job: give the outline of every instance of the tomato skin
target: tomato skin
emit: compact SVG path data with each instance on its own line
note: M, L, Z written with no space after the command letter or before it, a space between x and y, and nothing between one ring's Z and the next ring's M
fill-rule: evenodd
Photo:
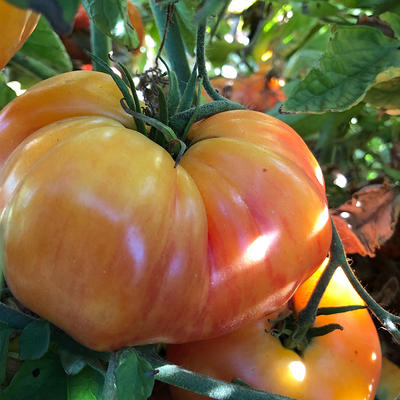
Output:
M38 83L32 87L29 91L18 97L1 110L0 117L0 168L4 163L6 159L20 142L33 132L48 124L59 120L77 116L92 115L98 115L107 116L120 122L127 127L134 127L132 118L122 110L119 102L122 96L119 90L109 75L103 73L91 71L74 71L58 75Z
M264 114L244 110L222 113L195 124L189 133L191 144L176 169L170 155L162 148L134 130L132 118L119 109L120 95L108 76L98 72L76 71L40 83L10 103L0 115L0 148L7 147L1 157L8 158L0 173L1 225L5 258L4 274L11 291L26 306L63 329L81 343L97 350L115 349L123 346L155 342L178 343L221 335L282 306L322 260L329 249L331 232L322 176L317 163L303 142L291 128ZM35 113L26 112L35 104Z
M36 26L40 16L31 10L24 10L16 7L4 0L0 0L0 32L1 36L0 53L0 70L4 67L13 56L23 45L33 31Z
M138 342L169 340L167 335L179 335L181 327L172 327L169 318L193 320L198 307L204 306L207 289L207 274L198 272L198 265L204 265L206 240L201 198L191 180L182 168L174 169L174 161L163 149L139 133L122 127L108 126L86 130L84 120L81 125L76 124L74 136L64 139L48 151L31 169L15 192L2 220L5 245L5 275L10 288L20 300L41 315L50 320L87 346L101 350L122 347L131 341ZM47 131L42 138L38 134L27 146L37 140L46 142ZM153 229L146 229L147 221L152 221ZM22 240L30 245L19 250ZM164 213L153 214L159 206ZM170 314L165 312L166 303L171 310ZM70 129L65 129L65 134L71 135ZM158 303L164 307L153 307Z
M381 352L379 340L376 330L367 310L358 310L341 314L326 316L318 316L314 326L320 326L330 323L337 323L343 326L344 331L335 331L323 336L314 338L304 352L302 357L293 351L282 346L279 339L264 331L272 329L267 317L251 323L240 329L229 334L214 339L179 345L168 345L167 354L169 360L188 369L227 381L238 377L255 388L287 396L301 400L356 400L373 399L378 385L381 367ZM349 283L342 270L337 270L320 303L321 307L364 304ZM322 271L323 266L297 290L293 298L294 310L298 311L305 305ZM199 400L205 397L171 386L173 400Z

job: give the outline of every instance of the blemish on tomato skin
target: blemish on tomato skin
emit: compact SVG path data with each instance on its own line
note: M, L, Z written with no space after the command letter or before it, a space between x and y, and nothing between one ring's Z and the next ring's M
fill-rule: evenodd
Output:
M264 173L267 172L267 168L262 168L262 172Z

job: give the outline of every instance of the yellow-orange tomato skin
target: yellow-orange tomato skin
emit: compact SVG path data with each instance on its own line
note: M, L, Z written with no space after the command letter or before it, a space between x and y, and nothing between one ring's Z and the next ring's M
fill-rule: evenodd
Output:
M16 7L4 0L0 0L0 34L1 38L0 47L0 70L4 67L13 56L23 45L33 31L36 26L40 16L31 10L25 10Z
M257 318L282 306L325 257L330 245L331 231L321 172L314 158L295 132L279 121L260 113L249 111L225 112L195 124L189 134L191 144L176 168L170 155L161 147L132 129L133 120L119 109L119 96L105 74L79 71L39 84L9 104L0 115L0 142L9 145L2 155L6 161L0 173L1 226L4 246L6 280L14 295L26 306L63 329L81 343L97 350L109 350L128 345L156 342L179 343L213 337L235 329L248 320ZM36 100L38 104L30 119L25 111ZM16 123L19 114L23 123Z
M379 339L375 327L367 310L358 310L341 314L326 316L318 316L314 326L320 326L331 323L341 324L343 331L336 330L324 336L313 338L301 357L295 352L282 346L279 339L270 334L271 325L267 317L251 323L238 330L214 339L179 345L168 345L167 354L169 360L188 369L227 381L239 377L254 388L279 394L300 400L373 400L377 389L381 370L381 351ZM351 286L342 270L337 270L320 303L321 307L353 305L365 305L361 299ZM297 290L293 298L295 312L299 311L306 303L324 267L321 268ZM181 389L171 387L173 400L199 400L207 398Z
M131 342L160 342L184 334L179 323L174 327L170 319L188 321L196 319L198 311L206 301L208 281L206 266L206 219L200 195L188 174L180 167L175 169L173 160L166 151L137 132L121 127L110 126L85 131L66 139L46 153L30 170L16 190L3 218L5 249L5 275L10 288L21 301L40 315L50 320L87 346L98 349L119 348Z
M33 86L29 91L18 97L1 110L0 117L0 167L19 143L36 130L53 122L71 117L93 115L110 117L120 122L127 127L134 128L133 119L121 109L120 101L122 94L110 76L103 73L91 71L74 71L58 75L43 81Z

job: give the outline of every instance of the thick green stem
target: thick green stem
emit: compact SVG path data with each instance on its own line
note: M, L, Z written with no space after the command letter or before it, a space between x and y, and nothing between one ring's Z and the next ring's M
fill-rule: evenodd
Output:
M119 352L111 352L111 354L105 378L102 395L102 400L115 400L117 396L116 390L115 377L115 373L118 366L119 360Z
M109 54L112 48L111 43L111 39L99 30L91 20L90 28L91 30L91 49L92 53L103 60L107 65L111 65L111 62L109 58ZM102 71L105 69L95 60L93 60L93 69L96 71Z
M150 0L149 4L153 13L160 36L163 37L165 28L167 26L167 31L164 45L164 49L168 59L170 67L177 74L181 94L183 94L187 81L188 82L191 73L187 59L184 45L182 37L176 17L173 14L170 21L167 25L166 23L167 14L165 6L157 4L155 0Z
M344 272L354 288L367 305L369 309L381 323L391 334L395 341L400 344L400 332L396 324L400 324L400 317L388 312L375 301L364 288L355 275L348 263L338 234L336 228L333 223L333 240L338 242L341 250L337 255L337 264L341 266Z
M197 42L196 51L198 70L200 75L203 79L203 85L205 90L210 97L214 100L228 100L216 91L212 86L209 80L208 75L206 70L205 55L205 38L206 24L204 23L199 25L197 33Z
M170 125L175 132L179 135L183 132L188 122L191 118L193 114L197 112L195 117L195 121L198 121L204 118L206 118L218 113L233 110L238 110L240 109L245 110L246 108L240 104L235 102L230 101L224 100L215 101L201 105L196 112L196 107L193 107L187 110L177 114L170 118Z
M314 324L320 302L323 295L339 264L337 263L338 257L341 251L341 243L333 240L331 244L330 254L330 260L328 265L322 274L313 292L304 309L301 310L298 315L298 328L293 336L294 341L301 341L306 335L311 326Z
M30 57L25 56L20 53L16 53L10 62L17 65L26 70L30 72L36 76L41 79L45 79L49 78L58 74L58 72L47 66L40 61L34 59Z
M400 343L400 332L396 324L400 324L400 317L392 314L381 307L369 294L358 280L347 261L343 246L333 221L332 222L332 230L333 228L331 251L329 264L325 270L316 286L310 299L306 306L298 315L299 326L294 337L295 340L301 340L305 335L314 322L320 300L336 269L341 267L355 290L367 305L369 309L381 323L392 335L396 342Z
M224 400L295 400L285 396L261 391L236 383L229 383L190 371L175 365L171 364L157 356L152 350L152 346L143 346L136 348L141 355L151 364L153 369L158 371L154 379L201 394L208 396L215 399Z

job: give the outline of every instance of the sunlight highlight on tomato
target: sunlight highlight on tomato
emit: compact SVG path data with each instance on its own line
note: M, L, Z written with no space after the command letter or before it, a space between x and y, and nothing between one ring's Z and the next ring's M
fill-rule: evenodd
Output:
M270 247L274 245L275 240L276 240L278 235L275 231L269 234L265 234L260 236L251 243L245 251L244 256L244 263L250 264L258 262L264 259Z

